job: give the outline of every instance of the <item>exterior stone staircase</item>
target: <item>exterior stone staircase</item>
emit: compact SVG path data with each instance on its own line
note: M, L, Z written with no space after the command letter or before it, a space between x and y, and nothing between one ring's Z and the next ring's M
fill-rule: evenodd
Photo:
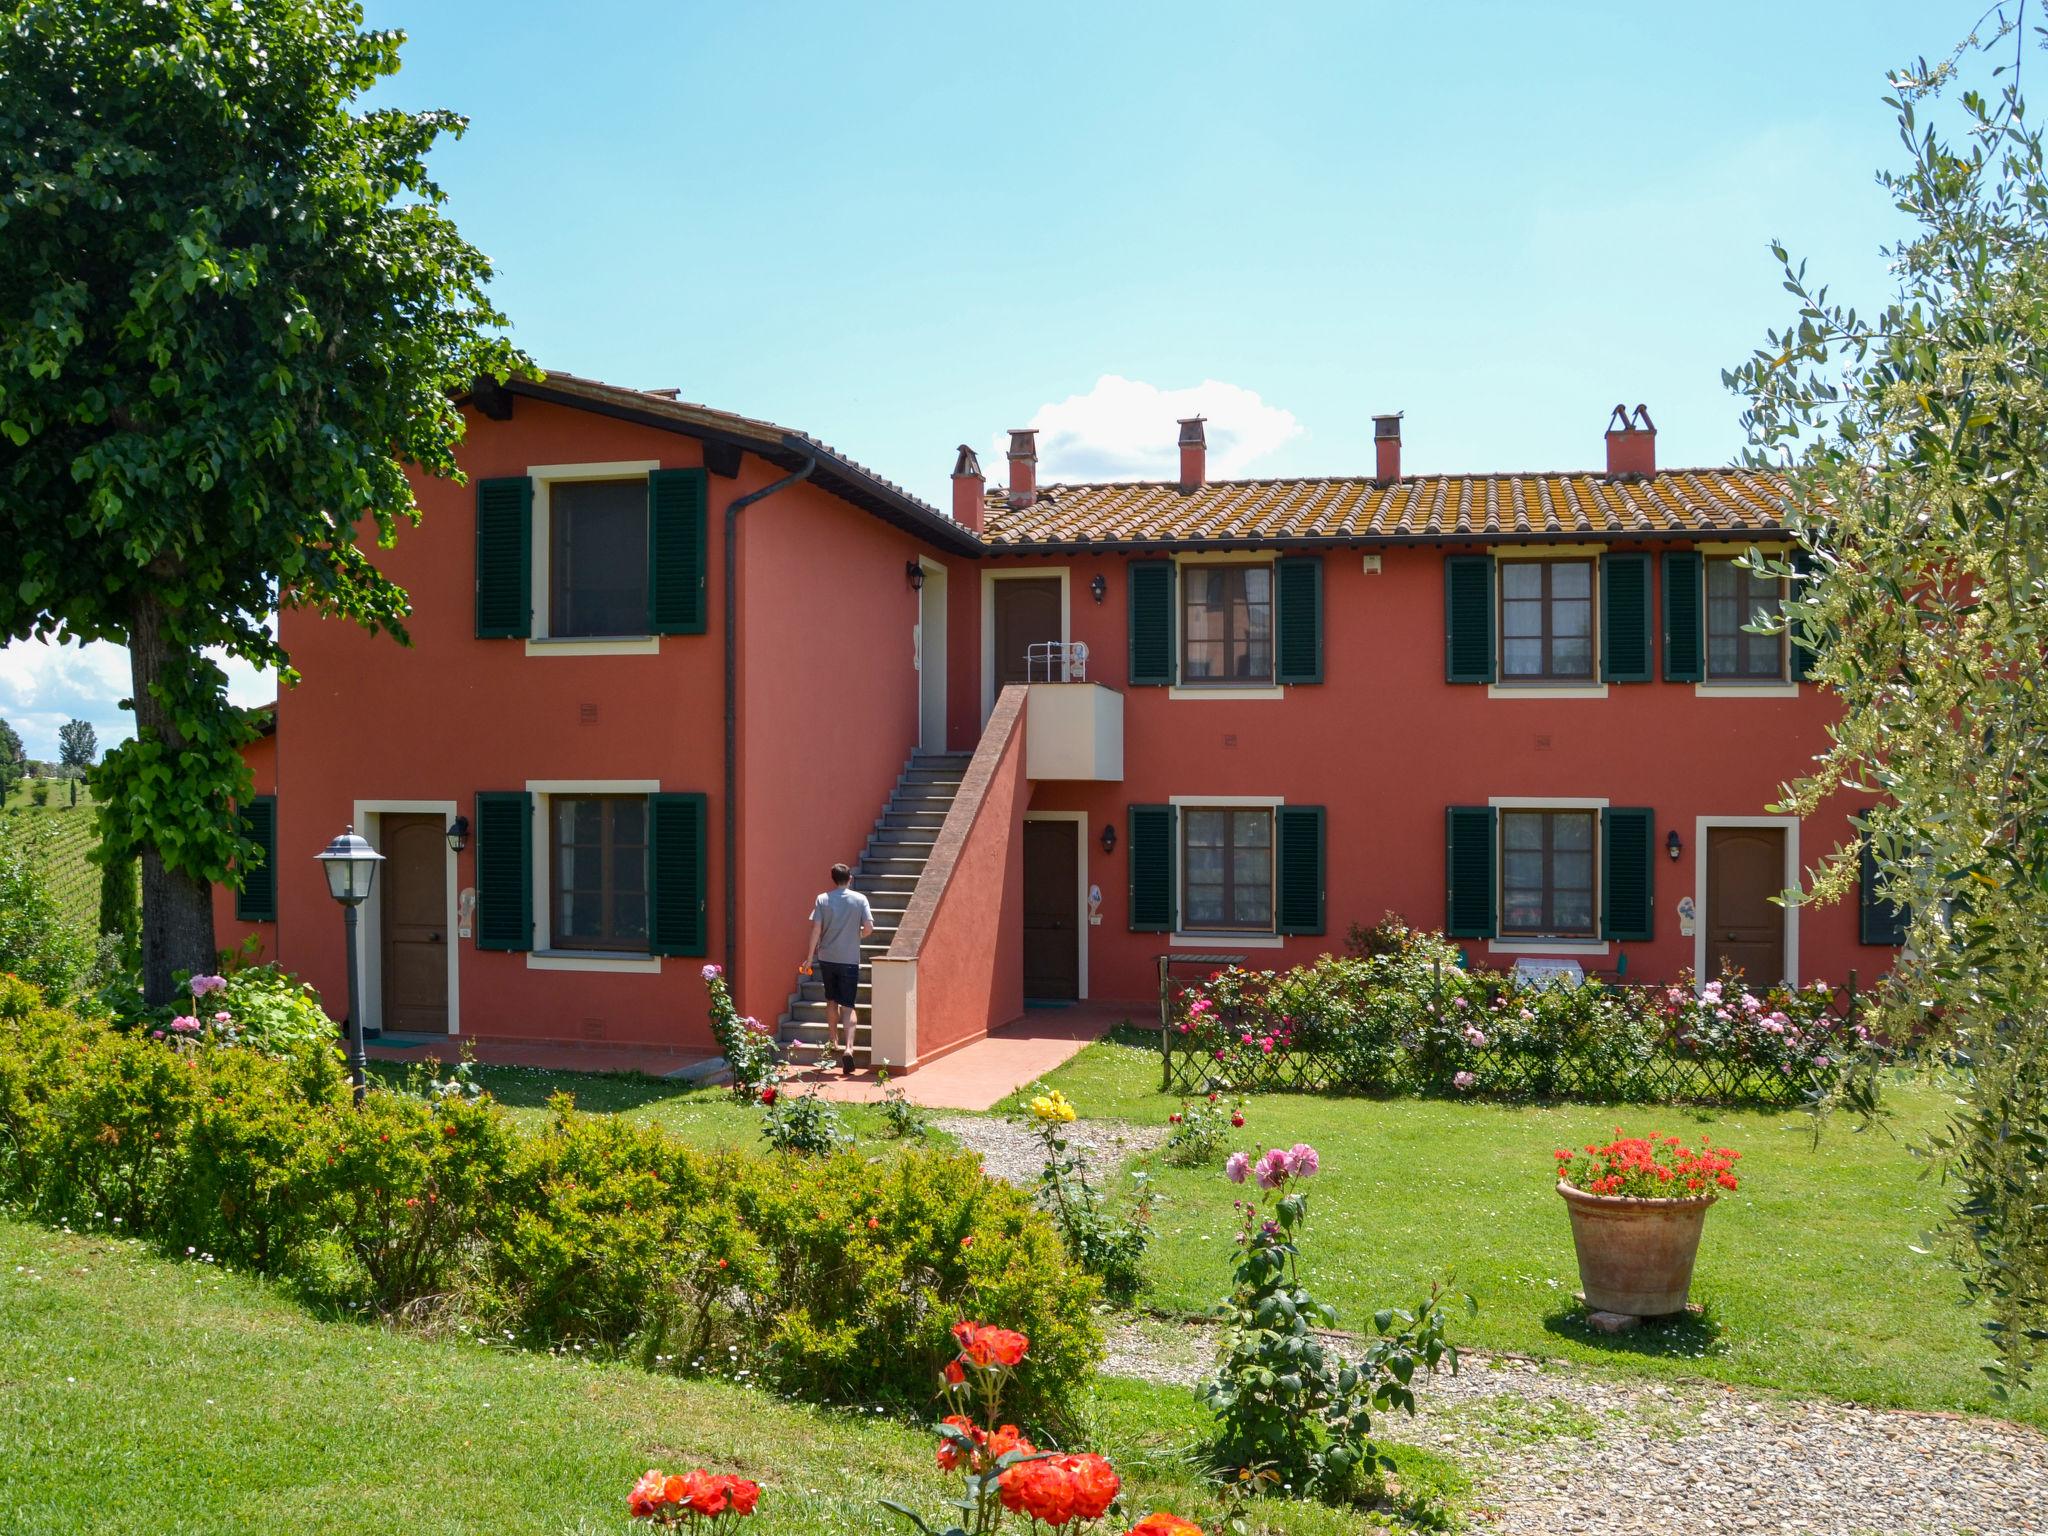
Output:
M856 1020L855 1055L860 1065L870 1064L872 959L888 950L966 771L971 754L917 754L911 758L854 869L853 888L867 896L874 912L875 930L863 944ZM787 1060L803 1066L831 1058L822 985L812 976L791 996L777 1033Z

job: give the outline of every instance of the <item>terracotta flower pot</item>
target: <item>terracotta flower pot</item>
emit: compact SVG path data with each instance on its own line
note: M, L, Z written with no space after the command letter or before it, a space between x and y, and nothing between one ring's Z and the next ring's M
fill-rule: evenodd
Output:
M1640 1317L1659 1317L1684 1311L1705 1215L1714 1201L1712 1196L1688 1199L1638 1198L1589 1194L1561 1180L1556 1189L1567 1205L1587 1309Z

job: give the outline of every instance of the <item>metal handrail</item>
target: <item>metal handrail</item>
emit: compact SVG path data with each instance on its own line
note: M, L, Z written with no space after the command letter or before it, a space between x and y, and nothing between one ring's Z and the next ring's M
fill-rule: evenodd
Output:
M1037 642L1026 648L1026 681L1035 683L1052 682L1085 682L1088 648L1085 642Z

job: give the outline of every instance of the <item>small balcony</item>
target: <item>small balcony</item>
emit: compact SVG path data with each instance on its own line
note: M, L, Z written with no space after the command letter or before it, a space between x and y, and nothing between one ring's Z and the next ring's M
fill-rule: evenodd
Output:
M1025 724L1025 773L1030 780L1122 781L1123 777L1123 698L1117 691L1085 680L1087 653L1084 645L1033 647Z

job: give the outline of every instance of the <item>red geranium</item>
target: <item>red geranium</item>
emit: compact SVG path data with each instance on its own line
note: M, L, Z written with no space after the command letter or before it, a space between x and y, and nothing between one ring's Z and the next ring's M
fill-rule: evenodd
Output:
M1578 1154L1561 1148L1554 1152L1555 1174L1570 1186L1591 1194L1636 1198L1692 1198L1718 1190L1735 1191L1740 1183L1732 1168L1742 1154L1714 1146L1704 1136L1697 1147L1687 1148L1679 1136L1622 1136L1617 1128L1615 1139L1605 1144L1588 1144Z

